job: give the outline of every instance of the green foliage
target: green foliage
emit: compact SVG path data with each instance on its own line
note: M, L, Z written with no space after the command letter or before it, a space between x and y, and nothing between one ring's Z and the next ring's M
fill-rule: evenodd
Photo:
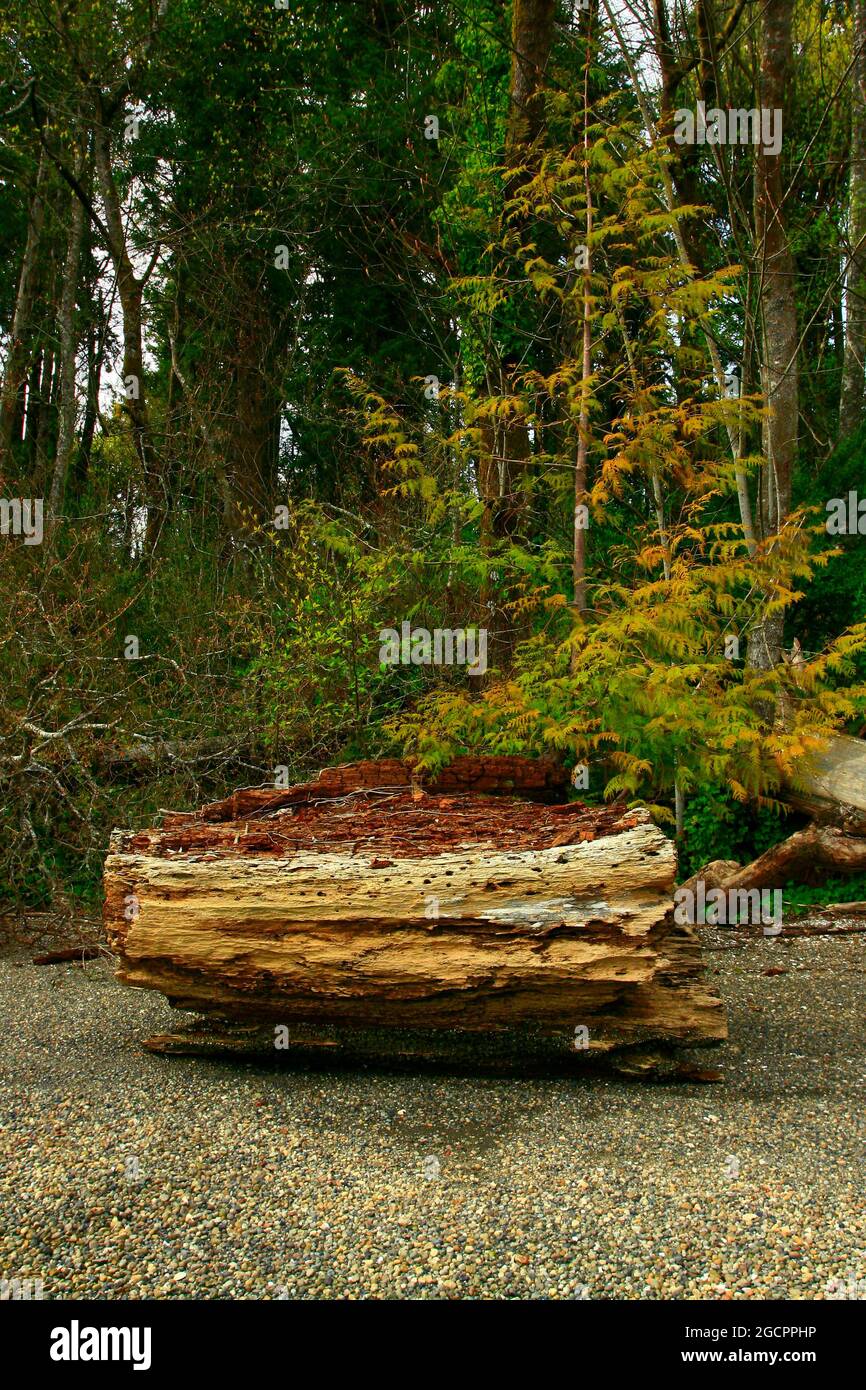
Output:
M712 860L725 859L748 863L784 839L798 827L797 818L775 810L742 805L725 787L708 785L696 788L688 799L684 819L684 832L679 851L679 878L683 881Z
M791 630L798 635L806 652L819 650L841 630L860 621L866 611L866 569L861 560L862 537L858 535L829 536L820 525L817 534L817 549L827 560L816 572L792 618ZM847 498L849 491L855 491L861 499L866 498L866 426L839 445L822 467L801 463L798 491L806 504L813 506L819 522L826 522L828 499ZM852 667L858 679L866 679L866 663L861 656Z
M596 210L591 315L623 344L614 409L598 377L585 381L573 351L548 373L526 372L514 390L494 392L473 387L447 393L448 410L422 424L353 377L349 383L367 418L366 440L393 494L414 499L437 524L457 505L448 481L464 472L466 458L527 427L544 436L545 406L550 405L561 425L537 455L543 476L525 479L526 507L548 491L550 505L569 507L580 412L587 406L590 457L596 460L596 482L589 495L594 523L621 522L602 554L590 552L588 611L577 615L563 591L571 555L551 541L538 545L524 536L493 541L483 526L488 506L482 496L478 557L486 567L488 592L521 632L510 669L492 673L479 691L433 689L389 722L394 737L431 769L465 749L539 753L555 750L574 763L589 763L607 795L649 801L660 820L671 822L674 787L688 796L705 785L723 786L740 802L778 808L778 790L799 759L863 705L864 689L850 679L866 643L866 626L859 622L812 654L795 685L786 667L757 672L726 653L726 638L742 641L764 614L791 611L826 555L811 545L820 528L806 512L795 512L770 547L750 554L734 516L735 477L724 453L724 426L757 421L759 401L718 399L701 361L690 379L680 360L677 390L669 378L687 329L693 337L711 333L713 317L727 295L732 267L701 278L682 266L673 241L687 210L659 211L660 161L623 126L618 160L611 157L612 131L593 132L587 160L611 198L610 211ZM521 257L524 294L565 301L580 291L565 268L522 240L528 219L565 240L585 201L581 160L546 154L512 199L489 275L453 286L467 313L485 315ZM768 721L768 710L790 709L786 723Z
M789 883L785 885L783 899L786 911L802 909L807 910L812 907L830 903L861 902L866 900L866 874L831 877L818 884Z
M435 769L459 751L550 752L591 767L590 797L642 798L670 828L677 788L685 795L684 869L714 857L750 858L784 834L779 785L832 728L861 728L866 672L866 585L856 537L826 537L825 500L862 487L866 432L831 453L841 364L839 270L848 234L849 34L843 6L798 5L793 120L786 117L784 214L797 264L803 445L789 523L750 552L744 543L728 436L737 438L752 494L761 475L761 397L724 398L710 360L710 344L758 381L759 272L752 224L754 149L655 147L613 26L561 5L545 74L543 129L532 146L515 133L511 7L489 0L423 7L398 0L296 0L283 11L259 0L172 0L163 16L150 0L50 7L9 0L0 16L4 130L0 192L0 324L9 339L41 148L33 112L53 154L43 160L43 222L26 333L28 428L18 428L3 486L10 495L48 492L58 420L57 376L37 390L35 367L54 364L71 190L59 172L103 111L129 254L151 273L144 290L145 386L156 463L144 462L107 374L122 348L102 217L89 217L74 301L80 391L86 362L93 377L77 423L90 413L95 437L71 464L64 523L40 555L3 543L0 813L6 892L41 906L56 888L94 901L108 828L151 823L161 806L182 805L345 757L409 750ZM406 622L428 628L490 627L490 671L381 664L380 633ZM719 102L751 107L758 30L745 20L717 54ZM758 673L743 664L749 632L775 612L804 646L805 665ZM584 571L574 581L576 459L585 455L589 517ZM689 59L695 11L686 6L671 43ZM701 70L689 66L677 99L691 103ZM127 633L138 636L142 660L122 659ZM288 498L289 529L274 528L274 507ZM126 138L125 116L142 108L139 134ZM427 114L438 115L440 140L424 139ZM152 552L142 532L162 505ZM584 243L592 254L586 276L575 258ZM587 312L589 372L581 348Z

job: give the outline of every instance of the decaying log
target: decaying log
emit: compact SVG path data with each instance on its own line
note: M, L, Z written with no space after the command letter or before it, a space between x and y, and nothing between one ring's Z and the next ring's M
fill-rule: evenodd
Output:
M853 874L866 870L866 839L847 834L834 827L812 826L795 834L767 851L749 865L736 869L718 885L724 889L781 888L790 882L819 883L832 874Z
M36 965L49 965L65 963L77 963L82 964L88 960L98 958L105 948L95 945L83 945L63 948L32 957L32 963Z
M538 805L462 791L450 795L392 782L395 766L365 764L356 790L347 769L333 769L311 784L251 803L248 793L189 816L171 815L161 829L113 832L105 873L105 924L123 982L162 991L177 1007L249 1024L323 1023L378 1028L564 1031L594 1052L651 1041L712 1043L726 1036L722 1003L703 977L697 936L672 922L675 849L643 810ZM530 782L547 795L547 772L536 768Z

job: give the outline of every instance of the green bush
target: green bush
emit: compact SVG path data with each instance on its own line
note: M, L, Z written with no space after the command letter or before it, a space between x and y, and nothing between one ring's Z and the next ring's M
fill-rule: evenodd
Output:
M750 862L789 835L799 826L800 818L770 809L763 810L743 805L722 787L705 787L696 791L688 798L684 819L683 843L680 849L680 879L687 878L708 862L717 859L731 859L743 863Z

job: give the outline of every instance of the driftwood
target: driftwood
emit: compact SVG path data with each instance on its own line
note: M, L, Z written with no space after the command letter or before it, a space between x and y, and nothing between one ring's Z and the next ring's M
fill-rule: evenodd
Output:
M694 891L699 881L703 881L706 890L718 887L724 891L742 889L780 889L790 882L816 884L834 874L853 874L866 871L866 838L850 835L834 827L810 826L770 849L750 864L742 866L733 861L714 861L700 870L681 886Z
M791 836L780 844L768 850L751 864L733 874L724 884L724 888L780 888L789 882L818 883L832 874L853 874L866 870L866 839L848 834L834 827L812 826Z
M62 948L32 957L32 963L36 965L49 965L74 962L82 964L86 961L97 958L102 954L104 948L96 945L82 945Z
M534 805L509 797L420 789L402 764L387 763L328 770L317 782L281 792L245 792L190 816L170 815L160 830L113 832L105 873L105 924L123 982L160 990L178 1007L248 1024L322 1023L380 1028L562 1031L593 1052L651 1041L711 1043L726 1036L722 1003L703 977L698 941L691 929L672 923L675 849L643 810ZM450 783L501 791L505 780L548 798L554 769L513 759L451 764Z
M866 741L844 735L830 737L823 750L813 754L798 766L796 776L788 779L781 793L788 806L807 815L818 824L831 824L855 834L866 835Z

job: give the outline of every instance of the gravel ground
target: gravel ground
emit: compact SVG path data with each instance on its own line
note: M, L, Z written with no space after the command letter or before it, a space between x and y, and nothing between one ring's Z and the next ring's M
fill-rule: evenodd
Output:
M863 1189L866 935L766 940L728 932L707 935L708 961L728 1006L731 1043L692 1058L725 1071L725 1084L647 1084L608 1080L391 1074L381 1068L314 1070L233 1060L151 1056L137 1042L179 1021L161 997L117 985L107 961L37 968L22 951L0 958L4 1046L0 1055L0 1278L42 1278L45 1298L737 1298L823 1298L834 1279L849 1297L866 1297L866 1231Z

